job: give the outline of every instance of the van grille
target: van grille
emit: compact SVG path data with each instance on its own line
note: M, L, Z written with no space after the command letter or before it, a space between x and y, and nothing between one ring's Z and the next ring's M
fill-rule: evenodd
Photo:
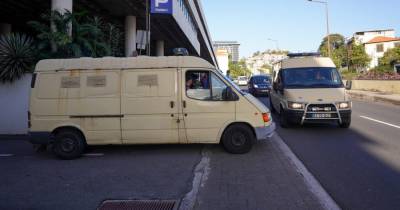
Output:
M312 104L308 106L307 111L310 112L335 112L337 111L335 106L332 104Z

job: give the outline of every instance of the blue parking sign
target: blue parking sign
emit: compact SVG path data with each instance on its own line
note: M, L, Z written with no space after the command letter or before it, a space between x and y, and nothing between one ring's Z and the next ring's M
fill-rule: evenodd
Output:
M172 14L173 12L173 3L172 1L174 0L151 0L151 13L156 14Z

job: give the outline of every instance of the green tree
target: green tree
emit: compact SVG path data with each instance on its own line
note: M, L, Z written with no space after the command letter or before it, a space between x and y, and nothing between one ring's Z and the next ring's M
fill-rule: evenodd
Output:
M40 54L41 59L50 58L58 58L79 57L83 56L98 57L106 56L111 54L110 49L105 40L104 33L102 29L104 24L101 18L96 17L92 18L87 18L86 12L74 12L66 11L62 13L58 11L50 11L52 12L42 14L41 17L44 22L36 21L31 21L27 23L38 32L37 37ZM71 27L72 29L72 36L71 33Z
M331 34L329 35L330 41L331 57L337 67L339 68L345 65L347 65L347 57L346 42L344 36L343 36L339 34ZM327 57L329 56L328 49L327 40L328 42L328 36L325 36L319 47L319 51L323 56Z
M235 78L239 76L249 76L251 72L249 71L251 70L247 69L245 60L243 59L241 59L241 60L235 63L230 60L229 63L229 68L230 76L234 78Z
M263 71L261 72L271 74L272 72L272 66L268 65L269 64L265 64L261 67L260 71Z
M391 49L390 49L385 52L383 57L379 60L379 64L382 65L390 66L392 69L395 64L399 64L400 62L400 47L396 47Z
M360 70L367 67L369 64L371 60L371 59L366 52L364 46L353 43L351 44L353 45L349 46L349 64L351 68L351 69Z

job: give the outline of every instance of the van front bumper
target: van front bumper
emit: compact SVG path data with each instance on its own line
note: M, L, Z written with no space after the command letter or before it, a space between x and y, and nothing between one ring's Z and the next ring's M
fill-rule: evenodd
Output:
M255 128L256 137L258 141L266 140L271 138L275 132L276 126L274 122L272 122L269 126L265 127L259 127Z
M48 132L29 132L29 141L33 144L47 145L51 143L54 139L54 137L52 133Z

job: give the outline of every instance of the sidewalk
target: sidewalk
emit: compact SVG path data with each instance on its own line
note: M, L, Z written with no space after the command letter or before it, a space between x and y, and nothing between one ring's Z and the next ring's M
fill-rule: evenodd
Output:
M194 208L195 210L238 209L340 209L337 205L285 144L279 135L275 135L271 141L267 142L258 142L250 153L245 155L232 155L219 151L220 147L213 147L210 152L210 173L206 173L201 184Z
M395 105L400 105L400 94L394 94L381 92L377 92L358 90L349 90L347 93L354 99L358 99L368 101L376 102L380 102L389 103Z

